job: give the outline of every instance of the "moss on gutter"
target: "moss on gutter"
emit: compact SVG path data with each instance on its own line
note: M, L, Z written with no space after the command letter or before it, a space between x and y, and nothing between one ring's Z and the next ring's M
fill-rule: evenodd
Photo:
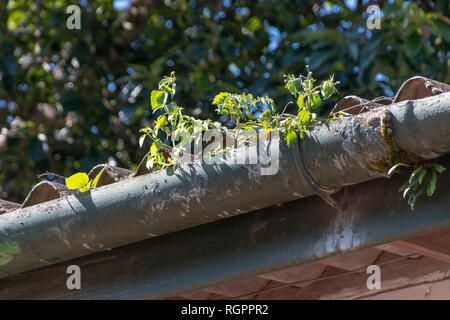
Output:
M390 125L391 123L391 115L389 111L382 120L381 123L380 129L383 139L387 146L389 151L389 155L381 160L377 162L371 162L372 167L382 171L387 172L390 168L399 163L407 164L411 164L419 162L426 161L423 158L413 153L407 151L401 148L396 142L393 135L393 131Z
M0 266L6 265L8 263L13 260L15 255L20 254L21 250L20 244L16 241L9 243L0 243Z

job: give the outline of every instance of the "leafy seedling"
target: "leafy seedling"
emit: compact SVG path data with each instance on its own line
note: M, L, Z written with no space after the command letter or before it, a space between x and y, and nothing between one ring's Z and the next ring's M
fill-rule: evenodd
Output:
M93 180L89 180L89 176L85 173L77 173L65 179L66 186L70 189L77 189L81 192L85 192L92 189L97 187L98 182L105 169L104 167L97 175Z
M140 130L142 134L139 140L139 146L142 147L148 136L151 144L146 164L147 168L153 171L161 170L177 163L176 159L165 157L162 148L171 149L173 154L180 154L184 146L198 145L201 141L201 133L212 128L224 136L233 131L230 135L239 138L240 134L246 137L258 129L263 129L268 133L272 130L277 130L281 132L289 146L297 139L297 134L302 138L305 131L315 124L322 122L316 118L316 111L324 101L337 92L336 87L337 83L332 77L318 86L313 86L316 80L312 78L312 73L308 70L307 76L296 77L292 75L285 75L285 88L296 98L298 109L296 115L289 115L284 113L278 114L273 100L267 96L256 97L249 93L237 93L221 92L214 97L212 104L217 107L216 111L224 120L220 123L208 119L202 120L183 114L181 109L173 100L176 90L176 79L174 71L169 77L165 77L158 83L158 89L151 92L151 106L154 113L159 110L163 113L158 115L152 125ZM215 153L226 150L227 146L220 146L213 151ZM335 114L327 122L333 121L339 114ZM208 153L213 149L209 148ZM83 183L87 180L84 177Z
M418 198L425 192L427 196L431 197L435 193L438 176L438 173L443 173L446 169L445 167L439 164L433 163L422 163L414 166L414 169L409 178L401 187L399 191L403 193L403 198L408 200L406 201L413 211ZM389 169L388 174L390 175L395 172L398 168L403 167L413 167L410 165L399 163Z

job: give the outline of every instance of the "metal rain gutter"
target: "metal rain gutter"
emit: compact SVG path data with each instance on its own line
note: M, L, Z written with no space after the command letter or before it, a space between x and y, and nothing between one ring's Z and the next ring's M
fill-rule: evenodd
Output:
M318 197L314 196L271 207L158 237L34 270L0 279L0 299L140 299L144 298L159 299L172 297L185 292L196 290L255 276L357 250L450 228L450 169L439 177L437 189L433 197L422 197L417 202L413 213L398 190L408 177L408 173L395 175L390 179L377 179L342 189L333 196L346 207L340 214ZM69 290L65 285L68 276L66 271L69 265L78 265L82 271L82 284L80 290ZM439 163L450 167L450 154L439 158Z
M0 215L0 244L7 246L14 243L15 250L9 261L0 266L0 278L9 275L68 260L184 229L316 194L318 187L331 193L343 187L386 176L384 166L393 161L394 153L428 159L437 157L450 150L450 92L415 101L405 101L386 107L380 107L357 116L340 118L329 124L325 124L311 130L300 143L289 147L280 141L279 170L275 175L261 175L261 164L237 165L231 156L219 164L209 165L199 162L185 164L159 172L138 177L99 188L90 192L74 195ZM254 148L242 148L235 151L237 155L248 154L249 158L255 160L258 156Z

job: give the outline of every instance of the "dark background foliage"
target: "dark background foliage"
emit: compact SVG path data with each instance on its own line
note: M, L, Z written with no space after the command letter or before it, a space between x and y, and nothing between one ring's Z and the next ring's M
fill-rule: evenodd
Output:
M146 152L138 147L139 129L152 121L149 99L150 92L162 76L176 70L177 86L176 102L185 107L186 113L200 117L215 117L214 107L210 105L214 95L222 91L238 92L247 91L255 95L266 94L273 98L281 111L290 96L282 86L284 73L303 74L308 63L315 77L321 80L333 74L340 83L340 97L351 94L370 99L381 95L392 96L403 81L414 75L421 75L449 83L449 52L450 30L448 1L356 1L216 0L212 1L186 0L45 1L41 0L1 0L0 5L0 198L21 202L32 186L38 182L36 175L47 170L67 176L79 171L89 171L95 164L106 162L133 169ZM383 13L380 30L368 30L366 8L373 3L379 4ZM66 26L66 7L75 3L81 7L81 30L69 30Z

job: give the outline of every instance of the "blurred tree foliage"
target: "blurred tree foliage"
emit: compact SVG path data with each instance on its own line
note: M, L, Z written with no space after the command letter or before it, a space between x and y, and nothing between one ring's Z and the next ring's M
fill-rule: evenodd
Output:
M37 0L1 0L0 8L0 198L21 201L37 181L36 175L47 170L68 176L76 171L89 171L93 165L106 161L123 167L134 168L147 150L138 148L139 128L148 126L152 119L149 100L150 89L155 88L160 78L174 70L177 76L177 101L186 108L186 113L201 117L214 117L213 96L221 91L239 92L246 91L256 95L270 95L281 110L290 95L282 86L284 73L305 73L306 63L320 81L333 74L340 83L341 98L345 94L353 94L368 98L393 94L404 80L415 75L422 75L449 83L449 52L450 30L448 1L345 1L219 0L211 1L189 0L99 0L95 1ZM380 30L368 30L366 7L374 3L380 4L383 14ZM81 9L81 30L69 30L66 26L66 7L76 3Z

